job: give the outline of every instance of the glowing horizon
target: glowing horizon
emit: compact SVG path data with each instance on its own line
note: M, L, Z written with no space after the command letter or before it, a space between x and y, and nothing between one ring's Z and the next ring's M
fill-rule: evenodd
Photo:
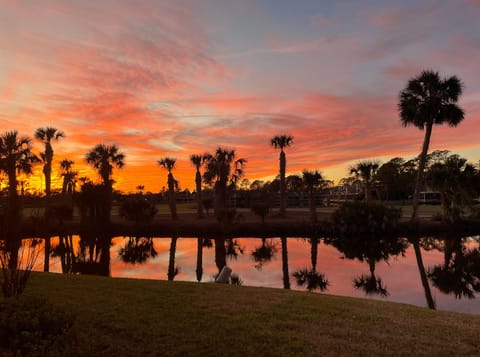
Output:
M0 121L2 132L13 129L31 137L37 127L52 126L65 132L66 138L53 143L55 153L52 186L57 188L61 180L57 171L59 162L66 158L73 160L81 176L97 177L84 161L85 154L98 143L116 144L126 157L124 170L114 169L115 189L133 193L137 185L145 185L145 191L158 192L166 185L166 171L157 165L157 160L166 156L177 158L176 176L182 189L194 187L194 169L189 160L190 155L214 151L217 146L234 148L238 156L248 160L245 178L252 180L276 177L278 170L278 151L269 145L270 138L283 133L295 136L294 143L287 151L287 173L299 173L304 168L319 169L327 179L337 181L348 174L348 166L357 160L379 158L384 161L397 156L412 158L420 152L424 134L416 128L402 128L397 111L398 95L410 78L429 68L439 71L441 76L457 75L466 86L458 104L466 111L466 119L456 128L434 127L430 150L447 149L478 163L480 156L478 139L480 112L479 34L480 2L465 0L454 4L431 1L375 1L360 4L356 2L268 1L148 1L128 2L108 0L93 2L67 2L61 1L23 2L0 0ZM29 179L31 189L39 190L43 181L40 165ZM43 149L40 142L34 143L36 153Z

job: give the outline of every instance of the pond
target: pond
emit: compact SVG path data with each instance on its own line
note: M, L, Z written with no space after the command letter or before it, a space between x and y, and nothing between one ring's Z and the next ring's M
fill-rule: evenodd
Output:
M324 238L236 238L232 239L162 238L140 238L112 237L110 246L92 241L88 242L78 236L67 236L60 239L56 236L51 239L52 253L49 260L49 271L60 273L96 273L113 277L212 282L225 264L232 269L233 283L250 286L304 290L328 294L406 303L425 307L429 306L428 291L437 309L475 314L480 314L480 300L474 297L480 292L480 237L465 237L448 240L425 238L419 240L417 255L413 243L401 238L383 245L359 245L354 242L343 242ZM43 270L44 264L42 257L36 263L35 270ZM306 283L302 287L296 283L302 281Z

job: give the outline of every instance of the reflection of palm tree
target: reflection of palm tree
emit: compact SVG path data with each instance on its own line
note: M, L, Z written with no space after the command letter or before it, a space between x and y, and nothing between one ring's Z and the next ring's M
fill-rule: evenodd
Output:
M277 247L274 241L271 239L261 238L262 243L260 247L256 247L254 251L251 253L254 261L256 262L255 268L259 270L263 267L263 265L272 260L274 256L277 251Z
M202 279L203 273L203 243L204 239L202 238L197 238L197 255L196 274L197 280L199 283Z
M358 289L362 289L366 295L372 295L376 294L385 297L389 295L385 285L383 284L382 279L375 276L375 265L376 265L375 261L368 261L370 270L370 275L361 274L363 275L354 279L353 282L354 287Z
M365 202L369 202L371 199L371 187L374 176L379 167L380 163L377 161L360 161L354 166L350 168L350 174L354 174L356 178L362 181L364 186L364 198Z
M453 293L460 300L463 296L473 300L475 296L474 292L480 292L480 249L466 249L460 238L453 238L446 244L445 251L445 260L443 264L437 265L428 271L428 276L432 281L433 285L446 294Z
M177 219L175 189L178 188L178 183L173 176L172 171L175 166L176 160L177 159L173 158L166 157L158 160L158 164L168 171L168 176L167 181L168 187L169 201L169 205L172 219Z
M72 267L72 272L76 273L89 274L108 276L110 275L110 255L111 237L102 235L98 235L93 233L94 234L85 234L80 236L79 245L79 252L75 258L75 261Z
M197 217L199 218L203 218L204 216L203 212L202 193L202 176L200 172L200 169L203 164L204 163L206 158L205 155L197 155L193 154L190 156L190 160L192 163L196 168L195 182L196 188L197 213Z
M282 252L282 263L283 281L284 289L290 289L290 282L288 266L288 257L287 242L287 238L285 237L281 237L280 240L281 240Z
M361 276L353 280L354 287L361 288L368 294L378 294L382 296L387 296L388 292L383 284L381 279L376 277L374 272L376 263L382 261L388 262L391 256L403 255L407 246L407 242L403 239L391 236L380 237L375 234L356 234L352 235L340 236L331 240L331 244L335 247L348 259L357 259L362 262L367 262L370 269L370 276Z
M318 237L313 237L308 240L311 246L311 261L312 269L308 270L307 268L296 271L292 274L296 280L298 286L305 286L310 291L317 289L321 291L327 290L329 282L325 275L326 274L316 272L317 265L318 247L319 241L320 241Z
M153 238L141 237L129 237L124 247L119 250L119 255L122 260L126 263L134 264L137 263L145 263L148 259L157 257L157 253L154 246Z
M286 171L286 156L283 148L290 146L293 142L293 136L289 135L279 135L273 137L270 142L272 146L276 148L280 148L279 164L280 184L280 215L284 217L286 210L286 187L285 183Z
M51 144L52 140L58 140L64 136L63 132L53 127L43 127L37 129L35 133L35 138L40 141L44 144L45 150L41 155L42 160L44 164L43 171L45 178L45 190L47 198L50 197L51 191L51 180L52 164L54 152Z
M241 247L237 240L230 238L217 237L214 239L215 245L215 261L219 274L226 265L226 261L227 255L231 259L237 259L238 255L243 253L243 247Z
M215 247L215 261L218 271L219 274L225 265L226 267L226 259L225 238L217 237L214 239Z
M175 267L175 263L176 245L178 237L172 237L171 239L171 243L169 253L169 261L168 270L167 274L168 280L174 280L175 276L179 273L179 268Z
M431 293L431 290L429 285L425 268L423 262L420 246L420 242L418 238L412 238L411 242L413 246L420 275L421 281L423 286L428 307L431 309L435 309L436 305Z
M362 289L366 295L372 295L376 294L385 297L389 295L388 291L383 283L381 278L377 278L373 275L366 275L362 274L361 276L354 279L354 287L358 289Z
M433 125L446 123L452 127L457 126L464 118L464 111L456 104L463 90L461 81L455 76L449 78L441 79L438 72L427 70L422 72L419 76L409 80L407 85L400 94L400 101L398 106L402 123L404 126L413 125L422 130L425 129L425 135L422 150L419 156L419 163L413 198L413 203L412 220L417 219L417 215L420 191L422 182Z
M63 274L67 274L72 273L73 263L75 259L74 249L73 244L73 239L72 235L63 235L59 237L59 242L58 246L54 248L52 256L59 256L61 264L62 272Z

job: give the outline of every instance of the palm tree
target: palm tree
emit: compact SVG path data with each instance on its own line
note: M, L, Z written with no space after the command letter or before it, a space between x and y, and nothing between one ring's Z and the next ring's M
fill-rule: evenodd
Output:
M215 199L215 213L218 219L223 214L226 205L227 193L227 185L234 188L238 181L243 175L243 171L246 160L242 158L235 160L235 150L229 150L224 148L218 147L213 155L211 154L207 154L205 159L206 167L203 178L206 183L214 185Z
M8 213L19 214L17 186L18 186L17 173L32 174L32 165L39 161L37 157L31 153L32 144L30 138L26 137L19 137L17 131L6 131L0 138L0 170L6 174L8 179L8 194L10 206L7 211Z
M464 111L456 104L463 90L463 85L459 79L455 76L447 78L441 79L438 72L430 70L425 70L419 75L409 80L407 86L400 92L400 100L398 106L401 121L404 127L412 125L422 130L426 129L419 162L413 198L413 209L411 219L416 221L418 211L419 197L432 130L434 124L440 125L445 123L452 127L457 126L464 118Z
M202 176L200 172L200 167L204 164L206 157L205 155L197 155L193 154L190 156L190 160L192 163L196 168L195 182L196 186L197 213L197 217L199 218L203 218L204 217L202 201Z
M63 178L62 189L62 196L72 195L74 193L75 189L76 178L79 172L71 170L75 161L65 159L60 162L61 174Z
M56 128L47 126L39 128L35 131L35 138L43 143L45 150L40 155L44 164L43 171L45 178L45 191L47 199L50 197L51 191L51 180L52 164L54 152L51 144L52 140L58 140L66 135L61 131Z
M6 248L11 254L11 258L8 263L9 269L16 269L18 261L18 252L21 242L18 232L20 223L20 207L18 198L17 187L18 186L17 173L31 174L33 164L39 161L37 157L31 153L32 144L31 139L25 136L19 137L17 131L8 131L0 136L0 170L6 174L8 179L8 199L4 217L5 221L3 232L6 238Z
M302 173L303 175L303 183L306 190L308 194L309 205L311 217L311 221L314 223L317 222L316 208L315 195L315 191L321 186L324 181L320 172L316 170L314 171L304 169Z
M288 254L287 239L284 235L279 239L281 240L282 254L282 265L283 279L283 283L284 289L290 289L290 283L288 267Z
M285 183L286 167L286 156L283 148L290 146L293 142L293 136L289 135L279 135L273 137L270 142L272 146L276 148L280 148L280 157L279 155L280 167L279 169L280 173L280 216L284 216L286 211L286 187Z
M177 159L173 158L166 157L158 160L158 164L168 171L168 178L167 180L169 196L169 203L171 215L172 219L177 219L176 204L175 193L175 189L178 188L178 183L173 176L172 171L175 166L176 160Z
M105 191L105 196L103 199L103 206L104 210L103 214L108 221L110 219L111 203L112 189L113 181L111 178L113 171L113 167L122 168L125 164L125 155L121 153L116 145L110 145L98 144L89 152L87 154L85 158L86 162L92 165L98 172L102 180L103 187Z
M368 161L361 161L356 164L350 168L350 174L353 174L358 179L363 182L365 195L365 202L369 202L371 199L371 188L372 184L375 174L381 164L377 161L372 161L366 160Z
M104 185L111 187L113 182L112 182L111 178L114 166L118 168L122 168L125 164L125 155L121 153L116 145L111 145L97 144L91 151L87 153L86 158L86 162L92 165L96 169L97 169L100 176Z

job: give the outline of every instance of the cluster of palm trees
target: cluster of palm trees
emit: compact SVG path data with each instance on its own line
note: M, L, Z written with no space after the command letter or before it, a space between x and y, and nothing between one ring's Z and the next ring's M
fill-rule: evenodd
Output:
M414 191L412 221L417 217L419 198L433 125L446 123L450 126L457 126L464 118L464 111L456 104L462 92L463 85L457 77L441 78L438 72L427 70L409 80L407 86L401 91L398 107L401 121L404 126L412 125L426 132L420 156ZM36 129L35 138L43 144L44 149L38 157L32 153L32 141L27 137L20 137L17 131L9 131L0 136L0 168L8 177L9 212L14 215L18 214L17 183L17 173L32 173L32 165L38 162L43 163L43 173L45 177L45 194L48 200L51 194L51 177L54 152L52 143L65 137L64 132L49 126ZM213 154L191 155L190 160L196 169L195 177L196 195L198 206L198 218L203 217L202 198L202 182L212 185L215 192L215 210L217 214L224 210L229 187L235 185L242 176L246 159L237 159L235 151L219 147ZM113 167L122 168L125 163L125 155L121 153L116 145L99 144L86 154L85 161L97 170L106 191L111 197L113 181L112 177ZM275 136L269 141L273 147L280 149L279 168L280 216L285 216L287 207L286 190L286 158L285 149L293 144L293 136L284 134ZM174 191L179 186L173 175L176 158L164 157L157 163L168 171L167 181L169 193L169 201L172 218L177 218ZM363 179L365 190L365 201L370 200L370 185L373 174L378 168L378 162L364 161L351 168L351 173ZM315 219L313 192L324 180L318 170L303 170L304 186L309 194L312 219ZM77 172L72 169L73 161L64 159L60 164L63 178L62 193L73 192ZM203 166L205 170L202 176L201 170Z

